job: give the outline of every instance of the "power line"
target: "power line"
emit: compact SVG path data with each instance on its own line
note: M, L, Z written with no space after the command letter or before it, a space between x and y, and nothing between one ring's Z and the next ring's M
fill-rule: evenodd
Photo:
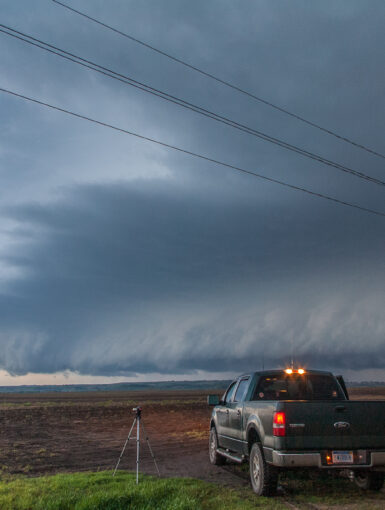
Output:
M126 134L176 151L218 165L270 182L298 191L346 206L380 216L385 217L385 213L367 208L320 193L276 179L240 167L197 153L142 135L84 115L44 102L15 92L4 88L0 87L0 91L19 98L66 114Z
M278 146L314 160L331 167L354 176L381 186L385 186L385 182L361 172L340 164L277 138L228 118L172 95L105 67L38 39L0 23L0 32L55 55L92 70L143 91L187 109L216 121L224 124Z
M0 29L0 32L13 37L34 46L90 69L151 94L182 107L190 110L256 137L264 140L329 166L376 184L384 186L385 182L358 171L337 163L276 138L227 118L164 92L107 68L61 49L28 35L1 24L0 25L8 30L12 31L12 33Z
M286 109L243 89L238 86L216 76L172 55L138 39L91 16L57 0L51 0L55 3L87 19L124 37L149 49L176 62L234 90L270 107L293 118L322 131L356 147L364 150L372 154L385 159L385 155L363 145L320 125Z

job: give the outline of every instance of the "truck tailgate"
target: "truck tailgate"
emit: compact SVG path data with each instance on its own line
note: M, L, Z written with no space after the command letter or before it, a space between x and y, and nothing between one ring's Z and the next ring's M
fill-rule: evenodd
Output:
M338 401L334 402L322 401L286 401L281 403L286 415L286 435L282 446L288 450L293 449L297 450L306 449L337 449L341 450L354 449L369 449L374 448L385 449L385 401Z

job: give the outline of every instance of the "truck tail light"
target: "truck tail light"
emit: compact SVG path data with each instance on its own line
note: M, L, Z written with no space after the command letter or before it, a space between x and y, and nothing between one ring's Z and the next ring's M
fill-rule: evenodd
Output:
M275 412L273 418L273 435L275 436L282 437L286 435L286 417L284 412Z

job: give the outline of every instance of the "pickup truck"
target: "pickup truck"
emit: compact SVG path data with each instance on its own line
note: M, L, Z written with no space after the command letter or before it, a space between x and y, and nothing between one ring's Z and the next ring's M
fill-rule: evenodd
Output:
M347 470L347 474L361 489L380 490L384 483L385 467L385 401L350 401L343 377L322 371L289 368L282 370L261 371L242 375L232 382L221 399L216 395L208 396L208 403L214 406L210 422L209 457L212 464L221 465L228 459L238 463L249 462L250 478L253 491L259 495L270 496L275 494L280 470L291 468L313 468L335 470Z

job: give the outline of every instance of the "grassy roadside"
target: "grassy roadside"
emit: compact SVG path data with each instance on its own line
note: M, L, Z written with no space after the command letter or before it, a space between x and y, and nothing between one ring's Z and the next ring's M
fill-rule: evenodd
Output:
M256 508L278 510L286 507L281 502L264 498L256 498L249 492L244 494L239 491L214 485L193 479L161 479L145 476L141 477L139 485L135 485L135 476L121 471L113 478L110 471L97 473L84 473L64 474L34 478L20 477L13 477L0 481L0 510L251 510Z
M113 478L110 471L94 473L71 473L33 478L22 476L10 476L0 480L0 510L250 510L255 509L278 510L292 508L300 509L371 510L382 510L385 506L385 493L364 493L346 480L325 477L321 480L313 480L304 478L282 479L282 485L285 489L285 495L274 498L261 498L254 495L249 487L236 489L215 485L194 479L178 478L161 479L141 475L139 486L135 482L135 477L132 473L120 472Z
M325 510L329 509L342 510L383 510L385 507L385 495L383 491L364 491L360 489L353 483L346 479L326 473L315 473L314 477L309 473L293 473L287 472L281 479L282 485L285 489L286 497L287 501L294 501L296 506L300 508L312 508Z

